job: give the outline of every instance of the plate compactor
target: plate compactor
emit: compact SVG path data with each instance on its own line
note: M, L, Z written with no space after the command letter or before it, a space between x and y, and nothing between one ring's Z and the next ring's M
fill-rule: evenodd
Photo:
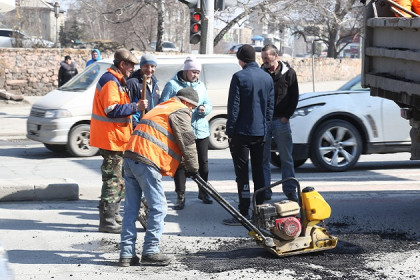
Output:
M317 191L311 187L306 187L301 191L299 181L294 178L290 178L282 180L260 189L254 192L252 201L253 205L253 209L252 222L247 219L231 205L215 190L211 184L204 181L199 175L195 175L191 178L206 192L249 231L249 235L253 237L258 245L269 251L279 257L301 254L332 249L336 247L338 239L327 232L325 225L324 220L330 217L331 209L329 205ZM296 182L298 194L298 202L286 200L267 204L256 205L256 196L258 193L282 184L290 179Z

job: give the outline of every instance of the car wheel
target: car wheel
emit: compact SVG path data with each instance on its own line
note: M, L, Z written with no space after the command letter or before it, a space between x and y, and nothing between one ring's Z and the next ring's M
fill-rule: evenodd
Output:
M95 147L90 146L90 124L82 124L74 127L70 130L69 137L67 145L69 153L73 156L82 157L87 157L96 155L98 153L99 149Z
M362 149L362 142L360 134L356 128L349 122L341 120L331 120L322 124L315 132L310 144L310 151L311 155L310 158L315 166L330 171L345 171L353 167L357 162L360 156Z
M48 144L44 143L44 146L49 150L56 153L61 153L66 151L67 150L67 146L65 145L52 144Z
M224 149L228 147L228 137L226 134L226 119L224 118L218 118L211 121L209 129L210 129L209 146L210 149Z
M281 168L281 162L280 157L278 152L271 152L271 164L279 168ZM299 167L305 163L307 159L302 159L300 160L294 160L294 168L298 168Z

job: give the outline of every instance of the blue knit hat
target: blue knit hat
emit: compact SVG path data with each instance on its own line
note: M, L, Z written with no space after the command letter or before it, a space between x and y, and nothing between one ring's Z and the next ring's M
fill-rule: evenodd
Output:
M140 67L147 64L154 65L156 68L157 64L157 60L155 55L151 54L145 54L141 57L140 66Z

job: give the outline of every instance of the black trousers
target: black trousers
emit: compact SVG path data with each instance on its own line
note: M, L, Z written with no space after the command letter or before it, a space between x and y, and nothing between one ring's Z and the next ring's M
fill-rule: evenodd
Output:
M249 184L249 156L251 160L252 177L254 184L254 192L264 186L263 162L264 140L264 136L253 136L237 135L239 134L233 136L229 144L231 154L233 161L236 176L236 180L238 189L239 203L238 207L241 214L244 215L248 215L248 211L251 203L251 194ZM260 192L256 198L256 204L258 205L264 203L264 192Z
M208 153L209 141L209 137L202 139L195 139L197 151L199 166L199 174L201 178L207 182L208 180L208 175L209 171L208 166ZM184 168L180 166L174 176L175 188L176 193L185 193L186 185L186 177Z

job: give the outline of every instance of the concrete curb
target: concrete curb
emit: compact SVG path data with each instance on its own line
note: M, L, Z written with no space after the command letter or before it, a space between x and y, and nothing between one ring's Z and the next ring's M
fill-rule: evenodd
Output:
M63 200L79 200L79 185L74 180L67 178L63 178L59 179L48 180L55 183L41 182L32 183L27 180L10 180L0 179L0 202L13 201L40 201Z

